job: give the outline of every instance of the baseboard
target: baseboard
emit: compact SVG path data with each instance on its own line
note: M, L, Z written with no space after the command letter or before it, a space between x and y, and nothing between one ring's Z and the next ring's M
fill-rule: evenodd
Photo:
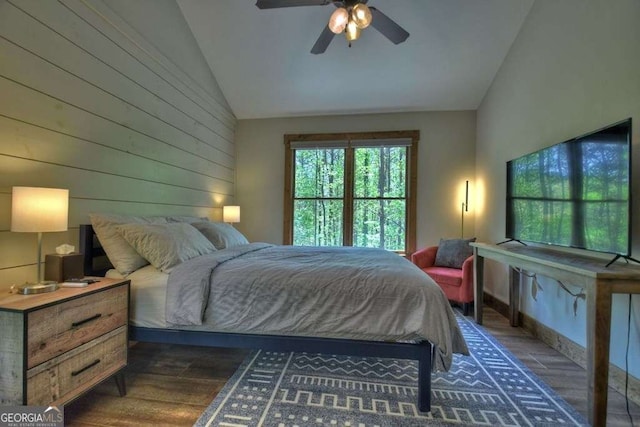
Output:
M538 339L559 352L582 367L586 369L586 349L580 345L560 334L556 331L540 323L532 317L520 312L519 317L520 325ZM609 386L624 395L625 391L626 372L613 364L609 364ZM492 308L505 317L509 319L509 305L485 292L483 300L485 305ZM628 389L628 394L629 400L640 405L640 379L629 374Z
M486 306L490 307L506 318L509 318L509 305L489 294L485 292L483 296L483 302Z

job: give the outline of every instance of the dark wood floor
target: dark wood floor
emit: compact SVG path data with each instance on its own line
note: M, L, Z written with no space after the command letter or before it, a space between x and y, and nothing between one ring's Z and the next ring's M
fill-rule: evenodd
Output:
M125 397L119 397L113 380L108 381L74 402L65 407L65 426L170 426L191 426L217 394L248 353L243 350L194 347L138 343L130 348L129 365L126 370L127 392ZM484 316L484 326L516 356L582 414L586 417L586 372L576 364L536 339L522 329L510 327L506 318L491 309L486 309ZM624 397L610 388L608 412L608 426L633 426L626 413ZM635 425L640 426L640 406L631 404Z
M483 326L536 375L552 388L581 414L587 419L587 395L586 390L587 382L585 370L572 361L534 337L522 328L514 328L509 325L509 320L493 310L485 308L483 316ZM640 406L629 401L631 413L633 417L633 425L626 411L626 402L625 397L610 387L609 392L607 419L607 426L640 426Z

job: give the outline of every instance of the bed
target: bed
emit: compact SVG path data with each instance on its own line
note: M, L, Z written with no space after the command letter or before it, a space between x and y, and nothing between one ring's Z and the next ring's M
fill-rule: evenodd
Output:
M245 242L212 252L191 257L166 269L155 262L124 275L109 266L96 269L96 259L104 259L105 252L91 225L80 225L80 250L84 254L85 276L125 277L131 281L130 339L135 341L219 347L252 348L273 351L287 351L410 359L418 361L418 409L424 412L430 411L431 370L448 370L453 352L469 354L446 298L438 286L405 259L384 251L373 250L355 251L351 248L301 248ZM407 286L401 278L405 274L419 284ZM414 286L430 288L426 293L415 294ZM337 279L351 273L350 286ZM437 324L432 333L421 325ZM156 225L148 225L140 239L146 238L148 230ZM121 233L129 224L117 226ZM311 274L298 277L305 269ZM353 302L371 298L373 302ZM289 277L294 284L285 285ZM362 322L361 311L368 320ZM363 285L377 283L365 289ZM137 231L141 226L130 226Z

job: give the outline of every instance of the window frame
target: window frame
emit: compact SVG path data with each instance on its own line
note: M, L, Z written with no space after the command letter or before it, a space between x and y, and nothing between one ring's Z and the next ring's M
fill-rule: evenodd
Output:
M349 146L345 151L345 184L343 200L343 246L352 246L353 242L354 179L354 147L351 147L351 141L366 140L385 140L402 139L411 141L407 148L407 167L405 180L405 193L406 206L405 219L406 223L405 244L405 250L402 254L407 256L416 251L416 225L418 145L420 135L418 130L397 131L359 132L337 133L284 134L285 156L283 238L283 244L290 245L293 241L294 177L295 153L296 149L291 147L293 142L326 143L333 141L346 141Z

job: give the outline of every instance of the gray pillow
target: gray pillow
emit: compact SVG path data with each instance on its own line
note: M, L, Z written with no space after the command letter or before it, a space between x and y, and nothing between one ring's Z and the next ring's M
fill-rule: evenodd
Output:
M167 216L166 218L167 222L172 223L179 222L190 223L208 221L207 217L182 216L177 216L173 215L175 216Z
M170 223L166 224L124 224L116 227L125 239L135 250L155 267L164 272L169 273L174 266L195 257L211 253L216 250L212 243L208 240L197 230L188 223Z
M465 260L473 254L473 250L469 243L477 241L475 237L468 239L440 239L436 256L434 266L456 268L461 269Z
M142 257L122 236L116 229L117 225L130 223L153 224L165 223L168 221L163 217L152 217L112 214L92 213L89 215L94 230L107 256L116 270L120 273L125 276L138 269L148 264L147 260Z
M229 224L217 222L198 222L190 224L197 229L218 249L224 249L230 247L241 245L249 243L245 236Z

